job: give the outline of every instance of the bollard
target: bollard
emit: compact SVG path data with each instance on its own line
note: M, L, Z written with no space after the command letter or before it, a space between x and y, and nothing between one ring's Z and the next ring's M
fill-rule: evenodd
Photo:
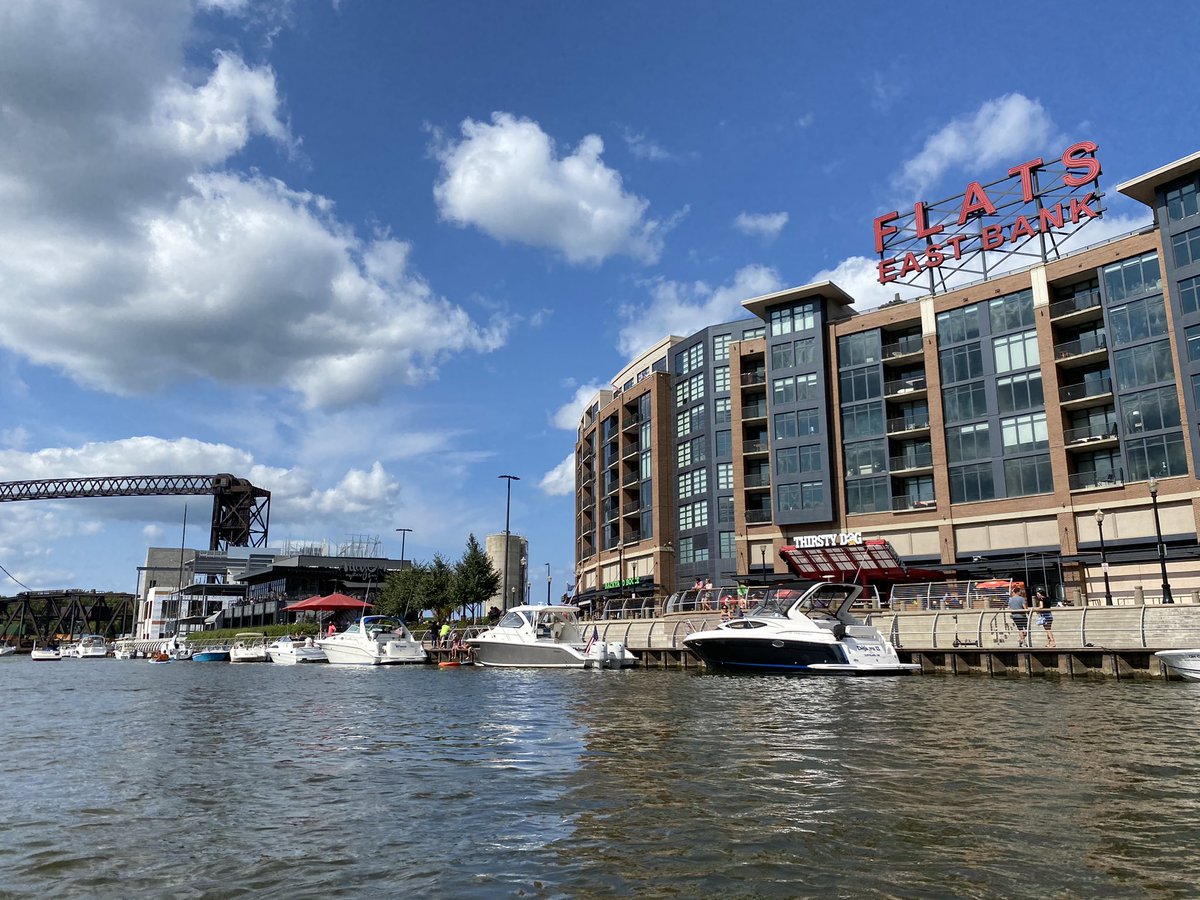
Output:
M1134 586L1134 605L1145 605L1144 591L1141 585Z
M1200 605L1200 590L1192 590L1190 597L1190 602L1194 605Z

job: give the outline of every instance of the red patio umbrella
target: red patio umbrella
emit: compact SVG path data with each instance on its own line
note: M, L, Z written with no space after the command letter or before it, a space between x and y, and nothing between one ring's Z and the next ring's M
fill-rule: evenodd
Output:
M284 611L303 611L307 610L324 611L361 610L372 608L373 604L339 593L334 593L326 596L314 596L284 607Z

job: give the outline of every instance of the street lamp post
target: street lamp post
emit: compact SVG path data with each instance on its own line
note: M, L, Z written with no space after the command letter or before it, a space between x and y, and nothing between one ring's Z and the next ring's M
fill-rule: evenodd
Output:
M550 563L546 563L547 597L547 605L551 605L551 568Z
M1158 483L1156 477L1151 477L1148 482L1149 492L1151 497L1156 538L1156 543L1162 579L1162 601L1165 605L1174 603L1167 575L1165 548L1162 538L1157 499Z
M400 557L400 568L403 569L405 560L405 541L407 533L414 531L410 528L396 528L395 531L401 533L402 541L402 545Z
M1106 552L1103 531L1103 523L1105 516L1104 510L1098 509L1095 512L1095 519L1097 524L1099 535L1103 578L1105 587L1105 602L1107 606L1113 606L1113 601L1110 585L1109 576L1109 568L1106 557Z
M511 485L513 480L521 480L517 475L500 475L499 478L506 480L506 499L505 536L502 597L502 602L507 604L510 598L508 586L510 531L510 519Z
M760 555L761 567L764 571L766 568L765 557L766 553L766 549L765 545L760 545Z

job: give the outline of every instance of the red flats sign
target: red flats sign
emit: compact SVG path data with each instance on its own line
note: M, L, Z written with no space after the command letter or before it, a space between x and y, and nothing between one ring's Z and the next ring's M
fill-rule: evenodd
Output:
M946 288L949 278L956 273L987 279L995 267L986 253L1027 256L1032 262L1058 256L1058 243L1062 238L1103 213L1098 185L1101 168L1095 142L1081 141L1065 149L1059 158L1048 164L1040 157L1009 168L1008 177L985 185L973 180L962 194L937 203L915 202L912 214L888 213L874 220L875 251L879 255L878 282L895 283L927 288L931 294ZM1027 247L1036 238L1036 249Z

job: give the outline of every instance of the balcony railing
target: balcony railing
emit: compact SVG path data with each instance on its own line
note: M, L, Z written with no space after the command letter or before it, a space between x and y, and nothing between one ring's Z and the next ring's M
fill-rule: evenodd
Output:
M772 515L770 510L764 509L751 509L746 511L745 517L747 523L766 523L772 521Z
M765 370L757 370L753 371L740 373L740 384L743 386L762 385L766 383L766 374Z
M1103 333L1084 336L1075 340L1069 341L1054 346L1054 358L1059 361L1073 357L1107 349L1106 335Z
M1105 470L1100 472L1082 472L1069 475L1068 482L1069 490L1080 490L1096 488L1109 488L1122 486L1125 482L1123 467L1114 471Z
M880 349L885 360L892 358L914 354L922 352L922 338L918 334L902 337L893 343L885 345Z
M1077 294L1073 297L1050 304L1049 309L1049 318L1054 319L1100 306L1101 301L1099 289L1090 291Z
M1068 402L1106 395L1112 393L1112 380L1106 377L1098 381L1067 385L1060 388L1060 402Z
M908 454L889 458L889 466L891 471L895 472L932 467L932 452L922 453Z
M622 452L622 458L625 459L635 456L639 453L641 448L639 442L634 441L626 445Z
M1064 430L1064 440L1066 444L1091 443L1107 440L1115 440L1118 436L1118 424L1114 421L1106 423L1095 423L1081 427Z
M743 406L742 416L744 420L747 419L764 418L767 414L767 405L764 401L760 403L748 404Z
M639 513L641 509L641 505L640 501L625 503L622 509L622 514L627 516L631 514Z
M889 435L922 430L928 430L930 427L930 422L927 415L918 417L902 417L889 419L887 422L887 432Z
M640 530L626 530L624 537L624 543L634 543L638 542L642 539Z
M771 483L771 478L769 473L755 473L745 475L743 484L747 488L754 488L769 487Z
M926 390L927 381L925 376L921 375L907 378L890 381L884 384L884 395L899 395Z
M747 454L762 453L768 452L769 443L767 438L755 439L743 441L743 453Z
M936 500L916 498L904 495L906 496L896 496L892 498L892 509L896 511L930 509L936 507Z
M641 421L640 413L635 412L627 415L624 419L622 425L622 430L629 430L636 427Z
M624 476L622 480L622 486L627 487L638 483L640 479L640 476L638 472L634 472Z

